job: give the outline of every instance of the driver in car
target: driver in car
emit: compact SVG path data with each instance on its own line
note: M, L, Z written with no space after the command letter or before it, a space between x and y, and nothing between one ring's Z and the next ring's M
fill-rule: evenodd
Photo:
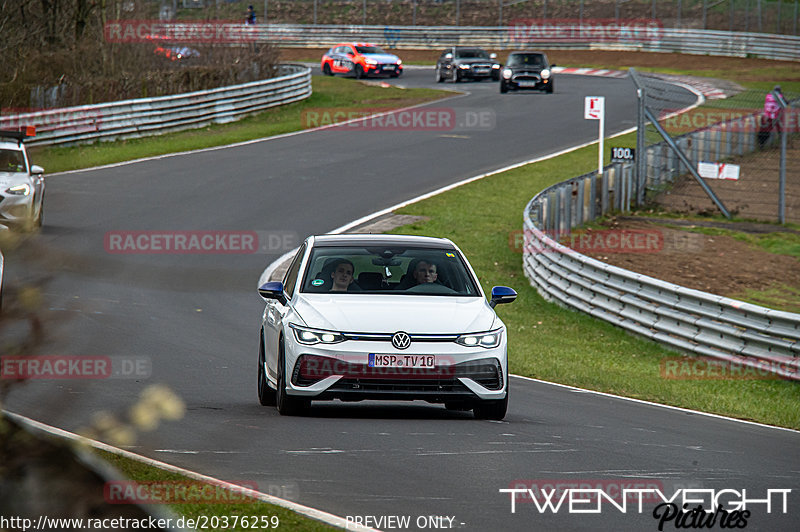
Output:
M418 263L415 268L413 273L413 277L417 284L431 283L436 282L438 276L436 263L431 262L427 262L423 260Z
M343 259L337 263L336 262L335 268L331 273L332 283L330 291L348 291L351 287L354 281L354 267L353 263L346 259ZM356 288L354 284L352 288Z

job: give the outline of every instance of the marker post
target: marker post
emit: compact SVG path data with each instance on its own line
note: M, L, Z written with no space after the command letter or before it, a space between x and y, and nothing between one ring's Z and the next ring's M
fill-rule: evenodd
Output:
M602 176L603 172L604 137L604 97L588 96L585 99L584 119L599 120L599 136L598 159L598 177Z

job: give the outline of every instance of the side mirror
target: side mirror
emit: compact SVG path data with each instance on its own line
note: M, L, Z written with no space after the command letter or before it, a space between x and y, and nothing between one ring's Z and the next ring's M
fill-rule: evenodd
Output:
M489 57L493 60L497 58L497 54L495 53L490 53Z
M36 175L41 175L44 173L44 169L41 167L37 165L32 165L31 168L31 174Z
M552 68L557 66L557 64L551 64L549 68Z
M273 299L277 300L283 304L286 304L287 300L284 292L284 288L282 282L276 281L268 282L261 286L258 290L259 295L266 300Z
M493 308L499 304L512 303L517 297L516 291L511 288L504 286L493 286L491 293L491 299L489 304Z
M445 53L444 59L449 60L451 60L453 58L453 54L449 52L446 55Z

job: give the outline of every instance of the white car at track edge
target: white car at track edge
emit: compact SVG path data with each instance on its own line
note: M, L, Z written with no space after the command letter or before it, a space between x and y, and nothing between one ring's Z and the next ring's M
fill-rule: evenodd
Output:
M258 395L262 406L276 405L281 414L292 415L304 412L313 400L423 400L457 410L473 410L476 418L501 419L507 414L508 395L507 331L493 307L516 300L516 292L509 287L494 286L489 302L463 252L448 239L399 235L325 235L309 237L299 248L281 282L267 282L258 289L266 304L261 320L258 367Z

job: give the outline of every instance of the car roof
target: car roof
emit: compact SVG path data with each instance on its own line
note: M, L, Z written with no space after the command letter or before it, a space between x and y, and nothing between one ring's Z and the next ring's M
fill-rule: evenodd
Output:
M22 151L22 147L20 143L16 142L12 142L1 136L0 137L0 149L13 150L18 151Z
M509 55L524 54L537 54L539 55L546 56L545 52L534 50L520 50L516 51L512 51Z
M423 247L439 249L456 249L455 245L448 239L422 236L408 235L364 234L344 234L342 235L321 235L313 237L313 243L314 247L350 246L406 246Z
M344 42L336 45L333 47L344 46L373 46L377 47L377 45L371 43L361 42Z

